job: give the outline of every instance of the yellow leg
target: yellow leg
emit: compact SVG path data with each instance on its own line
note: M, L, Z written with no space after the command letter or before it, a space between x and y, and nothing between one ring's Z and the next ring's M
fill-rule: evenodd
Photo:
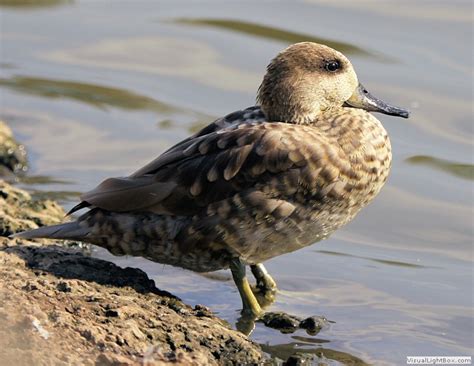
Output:
M264 296L274 295L277 291L277 287L276 283L273 279L268 273L265 267L260 263L250 266L252 272L257 282L257 288L262 291Z
M260 315L263 312L254 294L253 293L247 278L245 265L238 259L236 259L231 262L230 267L234 281L239 291L242 301L243 309L243 313L247 313L256 316Z

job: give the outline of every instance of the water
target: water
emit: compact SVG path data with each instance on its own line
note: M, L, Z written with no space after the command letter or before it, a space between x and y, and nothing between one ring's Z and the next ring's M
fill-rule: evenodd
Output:
M50 0L28 5L28 1L1 0L0 113L28 149L31 165L29 180L21 184L40 196L55 197L68 209L76 202L79 193L92 188L105 177L128 174L212 119L253 104L255 93L269 59L288 44L301 40L313 40L336 47L351 58L361 80L372 93L385 101L412 109L410 121L379 115L391 137L395 158L389 182L374 203L360 213L353 222L322 243L267 262L267 267L279 284L280 292L272 308L303 316L324 315L334 323L315 337L301 332L287 336L258 325L251 336L273 355L284 359L296 349L321 354L338 364L405 365L407 355L472 355L473 337L473 125L473 52L472 3L468 1L433 2L423 1L350 2L346 1L264 2L70 1ZM231 322L235 322L241 302L227 272L207 277L137 258L115 258L99 250L95 254L124 266L142 267L160 287L173 292L190 304L204 303Z

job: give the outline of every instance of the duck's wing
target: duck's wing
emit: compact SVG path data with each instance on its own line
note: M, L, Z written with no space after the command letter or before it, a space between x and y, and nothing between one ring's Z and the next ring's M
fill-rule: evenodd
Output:
M81 195L81 202L74 206L67 214L68 215L87 207L94 206L85 199L99 203L95 196L102 192L101 200L113 200L118 198L121 191L120 204L123 210L136 210L143 205L135 200L142 198L150 199L149 195L143 193L140 188L153 184L153 178L148 176L166 162L176 156L175 152L178 151L190 141L198 137L204 136L222 129L234 127L241 124L252 123L261 123L265 122L265 115L259 106L252 106L245 109L236 111L214 121L196 133L168 149L161 155L157 158L138 170L129 177L113 178L106 180L93 190ZM160 194L155 196L153 202L159 202L163 194L167 194L168 190L166 186L154 187L160 189ZM145 178L134 180L136 177L147 176ZM112 207L109 202L105 207ZM147 201L146 205L151 202Z
M255 191L262 192L271 199L284 199L283 195L294 194L299 186L308 191L319 190L331 183L336 181L342 169L350 170L350 166L344 164L345 158L341 149L328 142L326 138L315 128L276 122L238 124L185 140L171 148L153 162L126 178L111 178L106 180L93 190L84 194L81 199L89 205L116 212L135 211L148 211L162 214L181 215L191 215L203 210L213 203L218 202L244 191L250 194Z
M175 152L180 150L190 142L200 137L225 129L233 129L240 125L261 123L265 122L266 118L263 112L259 106L253 106L245 109L236 111L214 121L193 135L173 146L167 150L157 158L135 172L131 176L138 177L147 174L151 174L155 171L169 159L173 159Z

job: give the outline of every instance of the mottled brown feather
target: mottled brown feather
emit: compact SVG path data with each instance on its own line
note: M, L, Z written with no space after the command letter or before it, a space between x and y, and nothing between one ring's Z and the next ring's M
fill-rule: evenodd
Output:
M300 169L306 165L316 166L325 162L318 162L319 155L313 153L315 149L323 150L330 142L314 129L306 128L295 132L288 123L255 123L242 125L238 128L230 127L198 137L194 143L188 141L177 145L147 167L151 174L144 171L140 177L136 173L127 178L112 178L105 181L95 189L83 195L83 200L96 207L118 212L131 211L150 211L156 213L174 214L173 207L169 205L164 209L161 202L167 199L179 203L180 213L188 211L182 205L192 207L189 212L193 211L197 200L204 206L231 196L239 190L255 186L256 177L269 172L257 182L261 186L275 174L282 173L292 168ZM289 157L300 154L298 165ZM170 171L175 174L162 174L166 171ZM312 179L302 174L303 179ZM139 199L133 199L139 194Z

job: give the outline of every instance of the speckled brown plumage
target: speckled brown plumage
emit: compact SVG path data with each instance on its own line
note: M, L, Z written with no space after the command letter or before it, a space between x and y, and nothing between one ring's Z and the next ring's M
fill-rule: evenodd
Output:
M260 105L232 113L214 122L193 136L175 145L149 164L127 178L110 178L82 196L82 201L74 210L90 206L90 210L75 222L23 234L30 237L41 236L78 239L99 245L118 255L134 255L200 272L227 268L235 258L246 264L255 264L309 245L325 238L350 220L377 195L388 177L391 163L391 147L386 131L378 120L368 110L407 117L406 111L390 106L371 96L359 83L350 63L342 54L325 46L301 42L281 52L271 63L259 89L258 100Z
M356 109L344 108L310 125L299 126L278 122L266 123L260 108L251 108L240 113L241 118L232 123L223 119L214 124L225 126L210 133L205 129L194 137L175 146L150 165L125 179L110 178L95 190L84 195L83 199L94 206L103 208L93 210L79 219L80 225L90 229L87 240L111 250L115 254L127 254L143 256L156 261L179 266L196 271L209 271L226 268L230 257L239 257L249 264L257 263L311 244L326 237L349 220L378 193L388 175L391 158L390 145L386 132L378 121L368 113ZM155 200L153 195L145 200L133 200L132 195L143 196L150 186L162 190ZM143 178L145 183L131 190L129 184ZM127 196L127 207L122 203L124 187Z

